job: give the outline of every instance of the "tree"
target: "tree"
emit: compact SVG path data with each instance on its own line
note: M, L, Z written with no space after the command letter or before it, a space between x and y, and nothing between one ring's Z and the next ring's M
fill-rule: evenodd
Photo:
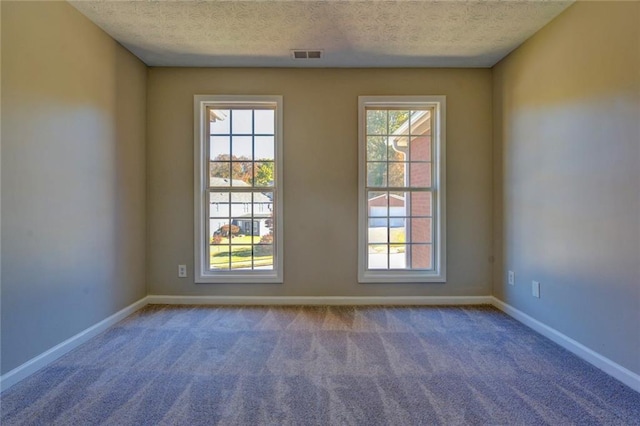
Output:
M233 237L237 236L240 232L240 228L238 226L231 224L232 225L227 224L225 225L224 225L217 231L221 236L226 238Z
M238 157L227 154L220 154L214 158L214 160L209 162L209 169L210 177L241 180L251 185L253 178L253 167L250 159L244 156Z
M268 161L269 162L256 163L255 182L256 186L269 186L274 180L274 162Z
M241 180L252 186L254 180L254 168L255 170L255 186L269 186L274 180L274 162L271 160L258 160L254 163L248 158L244 156L237 157L226 154L220 154L209 162L209 169L210 177Z
M403 164L392 163L387 166L386 160L404 161L400 154L394 151L388 142L389 137L410 119L410 111L406 110L367 110L367 149L367 160L371 161L367 166L367 186L385 186L391 183L395 186L399 182L403 182L404 178L405 168ZM392 157L395 153L396 157Z
M379 110L367 110L367 134L370 135L374 134L377 135L393 135L402 125L406 123L410 115L410 111L406 110L389 110L385 109Z
M269 233L261 237L259 244L254 246L255 254L257 256L269 256L273 254L273 234Z

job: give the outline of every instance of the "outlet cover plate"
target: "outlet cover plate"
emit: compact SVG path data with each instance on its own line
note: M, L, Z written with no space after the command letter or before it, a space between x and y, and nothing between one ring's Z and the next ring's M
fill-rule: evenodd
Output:
M508 271L508 284L510 285L514 285L515 283L515 273L512 271Z
M178 265L178 277L183 278L187 277L187 270L186 265L180 264L182 265Z
M537 281L532 281L532 295L537 298L540 298L540 283Z

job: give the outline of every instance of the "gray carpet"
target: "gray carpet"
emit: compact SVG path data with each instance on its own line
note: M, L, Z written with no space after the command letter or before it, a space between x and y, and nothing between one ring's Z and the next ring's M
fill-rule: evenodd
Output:
M640 395L492 307L188 307L152 305L141 310L39 372L4 392L1 396L1 425L72 425L395 425L455 425L460 424L549 425L640 425Z

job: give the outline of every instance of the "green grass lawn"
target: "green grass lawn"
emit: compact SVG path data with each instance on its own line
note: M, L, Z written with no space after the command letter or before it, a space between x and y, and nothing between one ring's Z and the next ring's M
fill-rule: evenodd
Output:
M229 252L231 255L231 269L248 268L252 267L252 243L256 244L260 242L260 237L242 236L232 238L230 247L228 238L222 238L220 244L214 244L210 246L210 267L214 269L227 269L229 266ZM268 252L271 247L266 246L263 250L266 252L263 254L257 253L253 258L253 266L268 266L273 265L273 254ZM261 250L257 246L256 250Z

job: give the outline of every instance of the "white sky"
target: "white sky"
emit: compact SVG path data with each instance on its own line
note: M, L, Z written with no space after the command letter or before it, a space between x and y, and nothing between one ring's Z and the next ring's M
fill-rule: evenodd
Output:
M232 134L251 135L253 131L252 126L252 110L232 110L232 120L230 120L231 111L227 110L215 110L215 114L223 119L210 123L210 133L225 135L225 136L211 136L210 158L213 159L220 154L228 154L231 148L232 155L239 157L243 156L252 159L252 136L226 136ZM255 142L254 147L256 160L263 159L274 160L274 148L275 144L274 135L274 110L257 110L253 110L255 119L255 134L265 135L267 136L255 136ZM231 121L233 129L229 129Z

